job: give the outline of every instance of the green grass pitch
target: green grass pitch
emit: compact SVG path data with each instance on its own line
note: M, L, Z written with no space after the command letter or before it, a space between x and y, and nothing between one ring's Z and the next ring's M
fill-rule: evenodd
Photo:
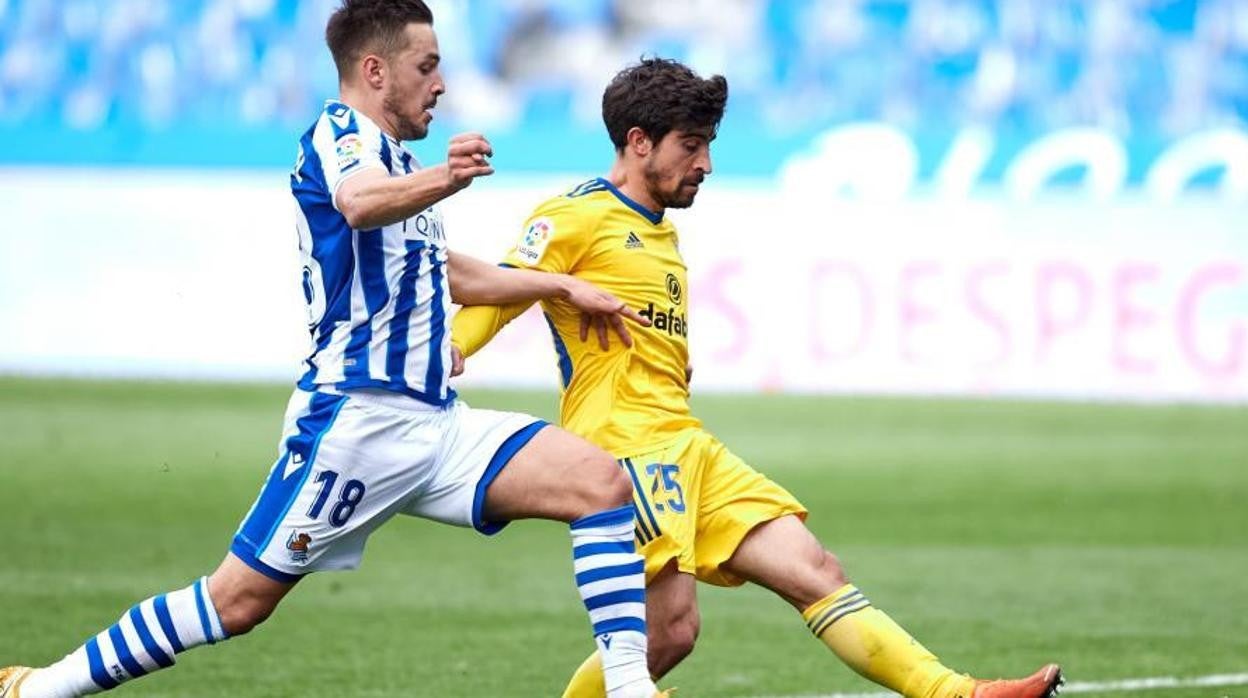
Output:
M810 526L869 596L953 667L985 675L1018 674L1057 658L1076 682L1151 676L1190 676L1248 671L1248 414L1244 407L1140 406L984 401L705 395L694 408L731 448L794 492L811 509ZM272 462L287 388L275 386L84 382L3 378L0 386L0 663L46 663L70 651L142 598L185 585L216 565ZM550 522L520 522L495 539L419 520L399 518L374 535L360 571L315 575L304 582L269 622L249 636L180 656L179 666L120 689L132 696L555 696L593 644L571 580L567 528ZM788 606L760 588L701 588L703 628L697 651L665 681L686 696L770 696L875 690L823 650ZM475 405L553 414L552 394L479 392L466 396ZM1236 695L1233 688L1171 691L1164 695Z

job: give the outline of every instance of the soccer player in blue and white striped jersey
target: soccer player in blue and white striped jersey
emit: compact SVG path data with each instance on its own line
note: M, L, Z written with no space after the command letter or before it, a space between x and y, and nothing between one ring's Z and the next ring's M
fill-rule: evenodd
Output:
M395 514L416 515L493 534L517 518L546 518L570 523L575 578L590 619L612 698L653 697L657 692L647 669L643 561L634 548L631 483L609 455L581 439L527 415L471 409L457 399L448 383L452 362L448 317L451 303L496 305L556 297L588 313L594 323L612 323L628 342L621 315L646 322L612 295L569 276L498 267L450 252L436 203L491 172L491 145L477 133L452 138L446 163L422 169L401 142L423 138L443 85L432 15L421 0L346 0L330 19L325 36L340 73L340 100L331 101L302 139L292 181L312 348L288 409L277 459L218 569L188 586L143 600L59 662L43 668L11 667L0 671L0 698L68 698L104 691L173 664L178 653L248 632L268 617L304 574L356 567L370 533Z

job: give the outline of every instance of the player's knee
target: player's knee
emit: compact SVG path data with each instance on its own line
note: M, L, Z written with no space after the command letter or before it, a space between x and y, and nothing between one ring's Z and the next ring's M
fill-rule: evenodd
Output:
M829 551L821 549L816 564L816 570L827 586L837 589L849 582L838 557Z
M613 507L625 506L632 502L633 488L631 480L615 462L609 462L610 475L604 489L604 495L608 501L608 506Z
M588 457L581 472L586 473L584 494L585 500L585 514L615 508L629 504L632 500L632 485L629 478L612 458L604 452L600 452Z

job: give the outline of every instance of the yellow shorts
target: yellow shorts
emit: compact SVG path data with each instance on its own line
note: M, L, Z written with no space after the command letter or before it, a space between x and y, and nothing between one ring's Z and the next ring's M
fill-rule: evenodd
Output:
M745 536L759 524L790 514L805 518L807 511L789 492L752 468L706 431L696 428L683 431L678 438L658 450L619 460L634 482L634 503L637 510L636 536L645 558L647 581L651 580L670 560L676 559L680 571L693 574L701 581L720 586L737 586L745 581L720 568L734 553Z

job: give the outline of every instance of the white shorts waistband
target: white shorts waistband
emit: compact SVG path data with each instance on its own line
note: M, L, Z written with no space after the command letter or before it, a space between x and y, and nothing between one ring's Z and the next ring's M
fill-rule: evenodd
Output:
M445 406L436 406L403 394L382 389L370 388L363 388L343 390L318 386L318 391L347 396L351 400L361 403L385 407L393 409L415 412L428 413L442 412L450 408L453 404Z

